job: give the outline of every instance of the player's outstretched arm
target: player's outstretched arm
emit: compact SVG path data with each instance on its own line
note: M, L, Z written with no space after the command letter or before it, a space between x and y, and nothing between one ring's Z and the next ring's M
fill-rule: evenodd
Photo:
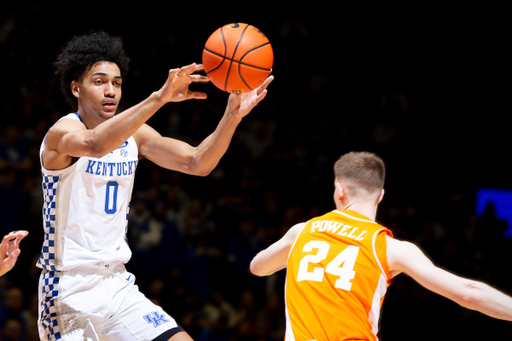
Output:
M282 269L286 268L290 249L294 242L297 235L305 225L305 223L295 224L291 229L290 228L287 232L281 239L271 245L266 249L259 252L253 259L250 264L250 269L251 273L257 276L268 276Z
M220 160L227 150L236 129L242 118L248 114L267 94L267 87L274 78L271 76L257 88L247 93L235 95L231 94L228 99L228 104L222 118L214 132L207 137L196 147L191 146L184 142L162 136L153 129L146 125L142 127L135 137L138 141L140 155L165 168L174 170L193 175L206 176L215 168Z
M409 242L397 240L387 236L388 245L387 250L388 263L391 274L396 274L402 272L410 276L421 285L428 289L449 299L468 309L475 310L492 317L504 320L512 321L512 298L496 289L482 282L461 277L438 267L415 245Z
M167 80L161 89L152 93L148 98L124 111L102 122L94 127L87 127L85 123L71 120L63 120L54 125L49 131L46 138L46 146L43 156L44 167L51 170L62 169L68 166L71 162L71 157L80 157L84 156L99 158L118 148L131 136L135 134L140 127L165 104L169 102L178 102L190 99L206 99L206 93L190 91L189 85L197 82L201 83L208 82L209 78L194 73L202 70L202 65L193 64L180 68L170 70Z
M19 245L22 239L28 235L28 231L16 231L10 233L3 238L0 245L0 276L11 270L14 266L21 251L19 248Z

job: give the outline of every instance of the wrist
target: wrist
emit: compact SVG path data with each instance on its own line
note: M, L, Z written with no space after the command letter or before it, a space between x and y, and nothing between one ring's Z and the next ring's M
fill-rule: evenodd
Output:
M167 102L161 95L160 91L155 91L149 96L148 100L150 101L159 108L166 104Z
M229 121L234 123L236 124L240 123L243 117L244 116L239 115L239 111L237 110L232 110L228 108L227 108L224 115Z

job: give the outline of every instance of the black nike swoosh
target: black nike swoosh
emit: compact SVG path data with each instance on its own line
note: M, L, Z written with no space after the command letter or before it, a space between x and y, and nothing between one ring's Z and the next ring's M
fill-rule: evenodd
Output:
M238 28L240 25L238 23L234 23L233 26L229 26L232 28Z

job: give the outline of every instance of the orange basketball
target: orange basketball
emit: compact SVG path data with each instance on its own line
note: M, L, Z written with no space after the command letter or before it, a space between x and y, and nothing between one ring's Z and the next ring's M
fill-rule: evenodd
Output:
M203 50L202 61L206 74L215 86L224 91L231 93L240 93L247 92L256 88L266 79L272 70L273 60L273 51L268 39L264 34L252 25L240 23L233 23L224 26L216 30L208 39Z

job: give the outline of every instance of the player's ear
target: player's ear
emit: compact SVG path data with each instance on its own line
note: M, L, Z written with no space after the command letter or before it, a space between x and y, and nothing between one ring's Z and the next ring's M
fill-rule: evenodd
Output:
M336 197L335 199L340 201L346 196L346 192L344 186L338 181L336 181L335 184L335 193Z
M70 86L72 94L76 97L78 98L79 97L80 85L77 81L72 81Z
M377 204L379 204L382 200L385 192L383 188L381 191L381 193L377 201Z

